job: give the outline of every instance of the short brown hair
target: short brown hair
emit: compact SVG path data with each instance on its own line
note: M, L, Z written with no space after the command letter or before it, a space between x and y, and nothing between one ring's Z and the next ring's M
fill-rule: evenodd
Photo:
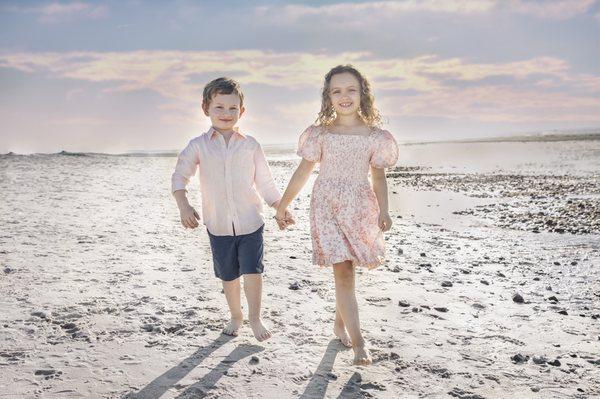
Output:
M204 87L203 92L203 99L202 104L203 108L207 108L212 100L213 97L217 94L230 94L235 93L240 99L240 107L243 106L244 96L239 83L235 80L230 78L225 77L221 77L211 81Z

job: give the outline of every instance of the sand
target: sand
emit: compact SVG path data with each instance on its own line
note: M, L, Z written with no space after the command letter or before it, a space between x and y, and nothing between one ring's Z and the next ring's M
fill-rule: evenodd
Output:
M357 291L364 333L371 346L375 363L369 367L352 366L352 352L333 339L334 291L331 271L311 265L308 207L311 181L293 206L298 223L291 231L279 232L268 209L265 230L264 318L275 334L271 340L258 344L246 323L239 338L220 335L228 313L219 283L213 276L206 230L187 231L179 225L177 208L168 190L174 157L69 156L65 155L0 156L2 201L0 211L0 398L362 398L585 398L600 394L600 236L597 228L598 174L560 170L533 175L516 171L448 171L408 162L389 172L391 214L395 224L387 238L387 262L374 271L359 270ZM271 162L278 186L283 189L297 161L292 158ZM569 205L586 200L581 218L574 217ZM549 217L566 226L562 234L546 223ZM198 204L197 183L193 182L191 199ZM544 216L537 210L550 205ZM535 215L523 222L521 214ZM512 300L518 292L523 303ZM549 198L538 198L543 190Z

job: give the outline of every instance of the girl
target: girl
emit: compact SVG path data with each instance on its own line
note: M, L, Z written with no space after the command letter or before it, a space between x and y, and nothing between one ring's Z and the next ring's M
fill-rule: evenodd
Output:
M284 211L306 183L316 163L321 163L318 177L315 182L311 198L310 220L313 249L313 263L322 266L332 266L335 280L336 306L334 333L345 346L352 347L354 351L354 364L365 365L373 363L361 332L357 303L355 295L355 267L375 268L382 263L384 256L384 241L382 232L389 230L392 224L388 211L387 187L384 168L394 166L398 157L398 146L392 135L378 127L381 123L380 116L374 105L374 100L369 83L363 75L351 65L339 65L327 73L322 91L322 106L315 125L309 127L301 134L297 154L303 158L293 175L280 203L275 217L281 230L289 224ZM372 185L368 179L370 167Z

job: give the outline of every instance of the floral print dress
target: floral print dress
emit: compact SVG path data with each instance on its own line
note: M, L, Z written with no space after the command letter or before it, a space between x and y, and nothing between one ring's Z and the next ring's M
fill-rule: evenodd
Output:
M375 128L368 135L352 135L329 133L325 127L312 125L305 130L300 136L297 154L308 161L320 163L319 175L314 184L310 204L310 222L313 247L313 263L320 266L328 266L348 260L356 266L375 268L383 262L385 252L383 234L378 225L379 206L369 178L370 165L376 168L387 168L395 165L398 158L398 146L393 136L387 131Z

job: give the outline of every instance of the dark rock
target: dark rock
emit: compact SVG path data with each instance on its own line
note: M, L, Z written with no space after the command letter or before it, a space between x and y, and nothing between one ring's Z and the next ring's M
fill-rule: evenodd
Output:
M558 367L562 365L561 364L559 360L557 359L553 360L555 361L549 362L547 363L550 364L550 365Z
M426 253L423 252L421 253L420 254L421 257L426 257Z
M335 373L331 372L327 372L326 377L329 380L337 380L338 376Z
M252 356L249 362L249 364L254 365L259 363L259 358L256 356Z
M291 284L290 283L289 288L291 290L299 290L300 288L300 284L297 282L295 282Z
M482 396L469 391L466 391L462 389L456 387L449 391L447 392L450 396L461 399L486 399Z
M489 282L485 280L480 280L480 284L481 283L485 285L489 285Z
M536 364L544 364L548 362L547 358L543 356L534 356L532 359L532 361Z
M3 270L5 274L8 274L14 271L14 269L12 269L9 267L5 267Z
M503 273L499 272L497 272L497 276L502 277L506 277Z
M293 255L289 256L290 259L297 259L297 257Z
M551 296L547 298L550 302L551 301L559 302L559 301L556 296Z
M529 356L527 355L521 355L520 353L511 357L511 359L514 363L518 364L525 363L529 360Z
M557 313L564 315L568 315L568 312L565 310L561 310Z
M409 307L410 305L409 303L403 300L400 300L398 304L401 307Z
M398 253L400 255L404 254L403 253L403 252L402 248L398 248L397 254Z
M435 310L441 312L448 312L448 309L445 307L434 307Z
M442 287L452 287L453 285L453 283L449 281L443 281L441 284Z
M524 303L524 299L519 293L515 293L512 298L514 302L519 303Z

